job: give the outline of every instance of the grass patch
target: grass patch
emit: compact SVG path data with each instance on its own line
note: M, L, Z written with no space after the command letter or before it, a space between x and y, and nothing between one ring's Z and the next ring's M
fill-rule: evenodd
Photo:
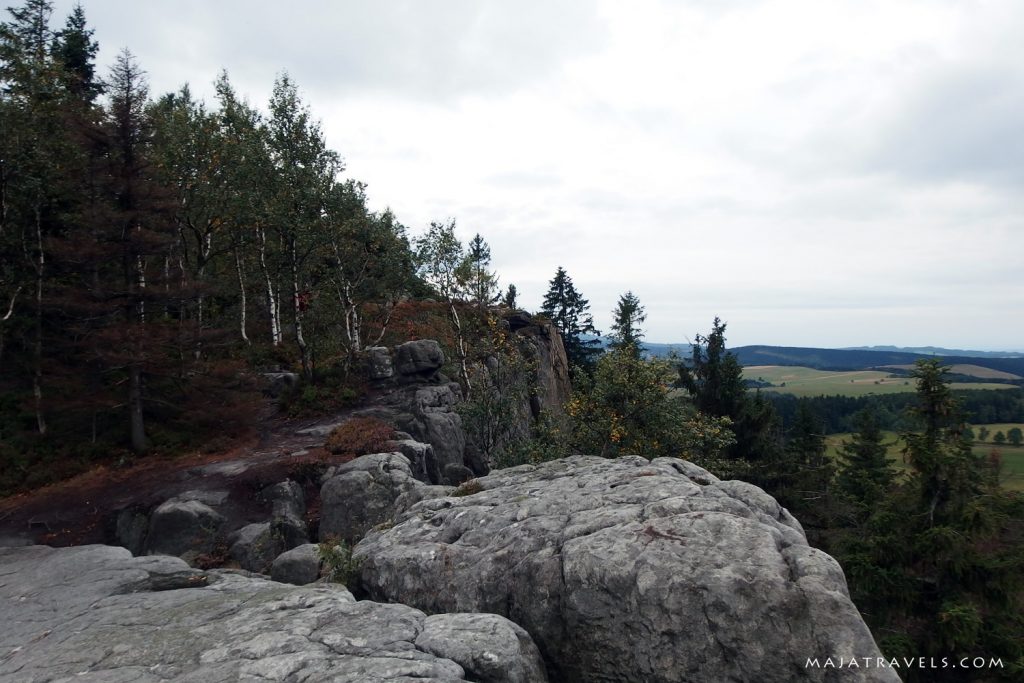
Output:
M988 458L994 451L998 452L1002 465L1000 479L1003 488L1015 491L1024 491L1024 446L1016 447L1005 444L998 445L992 443L992 436L998 431L1006 432L1009 428L1018 427L1024 429L1024 424L1002 424L972 425L976 434L981 426L987 427L991 433L986 442L975 440L971 448L975 455ZM892 431L883 431L888 457L894 461L894 466L902 473L909 471L909 465L904 462L902 450L905 445L897 433ZM841 433L825 436L826 454L833 459L837 459L843 441L851 441L852 433Z
M917 386L914 379L877 370L836 371L822 370L799 366L749 366L744 368L744 379L770 383L771 387L762 387L762 391L777 392L802 397L833 395L858 397L876 394L913 393ZM955 390L980 389L1012 389L1015 385L981 382L954 383L951 388Z

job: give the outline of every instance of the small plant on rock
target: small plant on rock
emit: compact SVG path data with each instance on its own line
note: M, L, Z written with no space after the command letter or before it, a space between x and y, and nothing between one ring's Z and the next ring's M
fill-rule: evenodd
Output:
M453 497L460 497L472 495L480 492L484 490L483 487L477 479L471 479L459 485L450 495Z
M353 556L353 550L345 541L331 537L317 545L317 555L323 566L322 575L328 581L350 586L358 570L360 559Z
M356 417L348 420L334 429L329 435L324 447L333 454L353 458L368 454L382 452L394 435L394 431L392 427L379 419L371 417Z

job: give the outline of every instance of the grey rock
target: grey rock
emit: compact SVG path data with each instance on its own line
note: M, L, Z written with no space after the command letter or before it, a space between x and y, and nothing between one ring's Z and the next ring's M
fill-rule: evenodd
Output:
M0 681L188 681L210 683L251 680L356 683L452 683L472 679L459 663L417 647L416 641L427 629L425 613L403 605L356 602L348 591L334 586L292 586L232 572L190 570L182 560L165 557L132 557L126 549L101 546L56 549L43 546L0 549ZM500 632L500 624L486 632L466 631L465 639L484 643L489 631ZM461 654L467 661L486 660L486 652ZM525 669L531 664L509 661L512 669Z
M301 486L296 482L289 479L267 487L263 490L262 494L272 505L274 515L288 515L300 518L304 516L306 511L305 497Z
M377 380L387 379L393 376L394 372L392 365L391 355L386 347L368 347L366 351L367 360L370 378Z
M216 507L224 504L227 500L229 496L229 492L224 490L214 490L196 489L186 491L175 495L174 499L180 501L197 501L212 507Z
M181 556L187 553L207 553L212 551L221 533L225 518L206 504L195 500L186 500L170 499L155 509L150 519L145 549L148 554L161 554Z
M500 616L489 614L458 613L427 616L423 630L415 642L418 648L433 655L453 660L462 666L468 675L480 683L543 683L548 680L540 654L528 633L520 627Z
M285 550L283 538L273 533L270 523L253 523L245 526L233 535L229 552L231 558L238 562L240 567L245 570L262 574L267 573L273 560Z
M317 424L304 428L296 430L296 434L301 436L326 437L336 428L344 424L345 420L341 421L336 421Z
M475 477L474 472L469 468L463 465L451 463L445 466L445 480L453 485L458 485Z
M898 681L891 669L806 669L807 657L876 657L881 655L848 594L841 569L831 557L808 546L798 523L768 495L748 484L721 481L693 464L667 458L626 457L615 460L578 456L537 466L524 465L476 479L482 490L469 496L426 499L398 516L391 528L371 531L354 550L361 563L358 582L371 598L406 603L430 613L489 612L510 618L528 631L541 650L553 680L664 683L679 681Z
M306 507L305 497L301 487L298 483L291 480L286 480L263 489L263 496L271 502L272 506L271 528L273 535L283 541L284 549L290 549L309 542L308 531L305 521Z
M28 538L17 536L0 536L0 548L5 547L21 547L33 545L33 541Z
M278 398L286 391L297 384L299 380L299 375L291 372L267 372L261 374L265 380L264 394L273 398Z
M138 507L132 506L123 509L117 514L115 529L115 537L119 545L126 548L135 556L143 553L149 526L149 515Z
M431 482L428 471L428 463L436 462L432 446L428 443L419 442L410 437L391 441L387 443L387 448L403 454L409 460L411 472L416 479L423 482Z
M434 340L417 340L404 343L396 347L393 361L395 372L405 378L426 377L433 376L444 364L445 358L439 344Z
M319 532L321 542L335 536L351 544L359 540L374 526L391 521L396 515L404 510L399 498L411 504L420 498L402 495L425 486L412 476L408 459L399 453L383 453L362 456L338 467L334 476L321 487L321 517Z
M446 382L441 384L404 386L387 393L377 399L374 406L358 411L357 415L375 417L410 435L412 439L432 446L431 450L426 452L423 467L427 481L434 484L448 483L444 476L445 467L449 464L463 465L466 445L466 437L461 418L454 408L462 401L461 387L455 382Z
M272 580L280 582L298 585L305 585L317 581L320 575L320 560L317 550L318 546L314 544L303 544L281 554L273 561L270 572Z

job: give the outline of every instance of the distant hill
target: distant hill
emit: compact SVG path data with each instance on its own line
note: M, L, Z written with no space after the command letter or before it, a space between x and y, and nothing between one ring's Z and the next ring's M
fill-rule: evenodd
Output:
M855 370L888 366L911 366L917 359L934 357L935 354L928 354L893 351L854 349L830 349L755 345L729 349L736 355L743 366L769 365L801 366L825 370ZM951 365L969 365L1017 375L1024 375L1024 356L1014 358L940 355L944 363Z
M987 351L952 349L931 346L921 347L899 347L887 345L878 345L866 347L846 347L839 350L861 351L894 352L919 354L923 355L949 357L994 358L1024 358L1024 352L1012 351Z

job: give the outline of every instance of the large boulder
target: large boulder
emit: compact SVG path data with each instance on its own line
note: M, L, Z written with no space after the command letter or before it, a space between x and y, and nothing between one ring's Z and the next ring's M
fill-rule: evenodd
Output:
M58 549L35 546L0 550L0 681L87 681L155 683L168 680L213 683L233 681L290 681L350 683L454 683L467 680L520 683L523 671L540 672L542 666L529 639L524 641L514 625L485 618L476 626L462 615L427 616L421 611L402 605L355 601L348 591L336 586L298 587L235 573L191 570L181 559L166 557L132 557L124 547L88 546ZM495 660L508 667L508 676L494 670ZM527 680L545 683L542 672Z
M148 531L145 544L145 553L180 556L211 553L221 536L226 519L202 500L174 498L163 503L155 509L149 521Z
M434 484L450 483L445 479L445 468L450 464L465 465L466 436L460 416L455 407L463 400L460 386L452 381L438 384L416 384L399 387L378 397L373 406L359 411L355 415L376 417L407 433L416 441L430 445L431 449L423 453L424 460L417 464L417 470L423 473L419 476Z
M438 372L445 362L445 357L437 341L433 340L417 340L404 343L395 348L393 362L394 372L405 379L424 379L433 377Z
M386 347L368 347L366 352L368 371L370 379L377 380L383 380L391 378L394 372L390 353Z
M287 480L264 488L263 495L272 505L271 520L271 530L274 536L282 541L284 550L293 548L308 542L308 530L305 522L306 506L305 497L301 486L293 480Z
M270 575L274 581L299 585L304 585L315 582L319 578L321 562L318 551L318 546L314 544L304 544L283 553L273 560Z
M799 522L760 489L741 482L724 482L696 466L678 459L626 457L615 460L578 456L537 466L527 465L495 473L458 492L472 495L424 500L397 518L392 528L373 531L356 547L362 588L374 599L406 603L431 613L486 612L506 616L527 630L541 650L555 680L666 683L680 681L898 681L892 670L875 668L826 670L806 667L807 658L881 657L871 635L849 598L842 570L830 556L808 546Z
M338 467L332 476L321 486L321 516L319 532L321 542L334 537L351 544L357 542L373 527L390 522L401 512L420 500L445 494L450 490L425 485L413 477L408 459L400 453L381 453L362 456Z
M234 533L230 539L229 555L243 570L267 574L274 559L285 550L283 539L279 535L274 533L269 522L249 524Z

